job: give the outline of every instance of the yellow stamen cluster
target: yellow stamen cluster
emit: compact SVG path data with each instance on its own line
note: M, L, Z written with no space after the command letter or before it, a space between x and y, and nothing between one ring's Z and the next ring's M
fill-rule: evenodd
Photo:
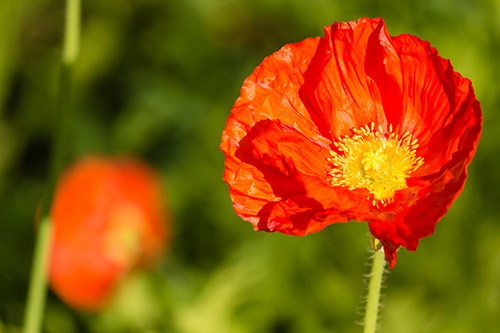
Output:
M332 167L328 171L328 175L332 177L328 179L331 185L346 187L352 190L360 188L366 188L370 194L367 199L371 199L374 206L385 206L393 202L395 191L407 188L406 179L414 171L424 164L423 158L415 156L418 146L417 139L412 140L411 134L407 132L401 136L393 132L392 124L390 125L388 133L384 134L383 128L379 124L377 132L373 121L370 126L366 125L358 129L353 129L354 135L350 137L346 136L333 144L337 147L338 152L330 151L332 157L328 159Z

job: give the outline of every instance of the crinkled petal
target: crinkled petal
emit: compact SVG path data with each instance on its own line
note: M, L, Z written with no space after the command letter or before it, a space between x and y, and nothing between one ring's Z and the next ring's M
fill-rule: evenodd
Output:
M325 161L329 154L329 149L321 143L308 138L290 126L284 125L277 121L273 122L268 121L267 125L262 123L258 125L258 131L251 131L246 138L242 140L239 148L232 157L226 158L226 171L224 177L225 181L230 185L232 196L236 211L242 218L253 223L256 230L280 231L291 230L285 233L304 234L310 232L307 227L299 228L303 231L293 232L291 227L280 226L285 222L301 217L305 224L314 224L314 216L325 210L324 198L315 198L309 194L313 192L327 192L328 196L336 197L335 189L326 183L326 175L325 164L317 161ZM314 226L315 231L319 228Z
M403 76L404 108L399 120L400 133L410 132L419 142L418 154L424 157L425 163L414 175L421 176L439 172L441 166L449 162L460 148L461 139L472 126L481 128L482 118L481 111L477 101L470 81L454 71L449 61L440 57L437 51L427 42L406 34L395 37L393 40L403 68Z
M278 120L283 124L290 125L305 135L315 140L322 141L326 144L330 142L328 129L324 119L318 111L311 107L311 102L307 99L305 90L309 89L305 81L311 74L315 66L310 66L318 50L321 38L309 38L300 43L286 45L281 49L265 59L244 82L240 96L232 107L230 119L235 118L240 124L245 124L250 128L262 121L268 119ZM233 137L237 142L243 138L232 133L232 127L227 125L223 135L223 143L227 140L226 136ZM220 147L224 149L224 145Z
M402 99L401 84L402 80L401 67L397 54L392 44L392 38L388 34L382 19L364 19L354 22L336 23L325 28L325 38L327 42L326 53L323 70L318 78L315 94L324 116L328 120L332 134L336 138L346 135L351 135L352 128L359 128L372 122L385 128L397 119L402 107Z

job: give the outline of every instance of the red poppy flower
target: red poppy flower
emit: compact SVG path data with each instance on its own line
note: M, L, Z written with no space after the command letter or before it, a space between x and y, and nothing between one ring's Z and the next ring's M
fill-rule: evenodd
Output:
M60 180L57 187L51 212L54 228L49 277L51 288L69 305L81 310L100 310L107 304L120 281L126 277L130 270L138 266L154 262L160 255L163 249L167 233L167 227L162 208L162 199L157 178L151 170L140 162L131 160L115 160L99 158L87 158L80 161L67 171Z
M393 37L389 35L382 19L362 18L356 22L337 23L324 28L325 37L310 38L296 44L289 44L265 59L245 81L223 133L221 147L226 156L224 178L228 184L235 211L241 218L252 223L255 229L295 235L303 235L318 231L333 223L354 220L368 222L372 234L382 242L386 259L392 268L396 261L396 251L401 245L414 252L420 239L433 233L435 226L462 190L467 175L466 168L475 153L481 130L482 114L470 81L454 71L449 61L441 58L428 42L406 34Z

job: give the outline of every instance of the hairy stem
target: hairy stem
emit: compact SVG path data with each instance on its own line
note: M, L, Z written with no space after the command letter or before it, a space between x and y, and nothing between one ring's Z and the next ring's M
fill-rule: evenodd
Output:
M375 251L372 264L369 283L367 301L364 320L364 333L375 333L377 326L378 313L379 307L380 293L385 262L382 248L379 241L375 239L372 243Z

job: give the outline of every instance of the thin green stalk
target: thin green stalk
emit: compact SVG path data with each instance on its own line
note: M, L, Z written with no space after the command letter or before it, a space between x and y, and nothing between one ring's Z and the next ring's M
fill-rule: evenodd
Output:
M58 123L58 127L53 143L53 150L49 167L49 177L46 191L42 205L41 216L49 215L50 209L50 205L57 180L58 177L65 165L68 139L68 135L70 128L70 110L69 103L71 79L71 72L79 54L80 44L80 15L81 7L80 0L67 0L65 31L62 53L62 62L59 81L59 96L57 113Z
M63 50L63 63L67 65L72 66L75 62L79 54L80 46L80 32L81 26L80 22L81 14L81 5L80 0L67 0L65 32Z
M78 56L80 36L80 13L81 7L80 0L67 0L66 9L66 18L65 31L62 54L62 62L59 86L59 97L57 113L58 122L56 133L53 140L53 148L51 156L46 187L41 205L41 214L42 218L39 225L34 255L24 319L23 333L40 333L42 325L47 289L47 273L50 250L52 227L50 216L50 208L57 179L65 163L67 149L66 147L70 113L69 100L69 88L71 80L71 70Z
M36 243L30 284L28 292L28 299L29 301L26 308L24 322L25 324L23 332L26 333L33 333L40 332L40 327L43 316L43 311L46 298L46 284L45 279L47 272L49 253L49 247L51 236L52 225L49 217L46 217L41 220L38 229L38 234Z
M385 262L382 247L379 241L373 238L372 241L372 246L375 251L372 264L369 283L367 301L364 320L364 333L375 333L377 326L378 313L379 307L380 293Z

